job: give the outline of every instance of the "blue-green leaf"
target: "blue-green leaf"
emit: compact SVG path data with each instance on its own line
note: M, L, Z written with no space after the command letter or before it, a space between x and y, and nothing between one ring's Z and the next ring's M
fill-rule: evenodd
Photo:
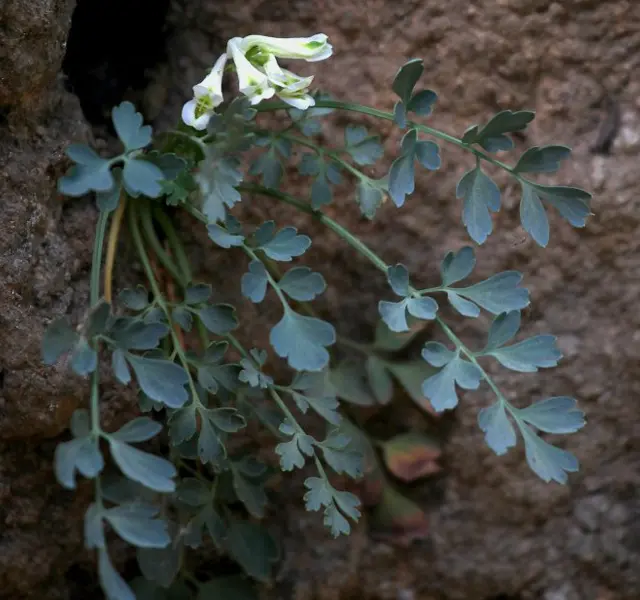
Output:
M127 423L117 431L111 434L110 437L122 442L141 442L146 441L157 435L162 429L162 425L156 421L148 417L139 417Z
M184 331L188 332L192 330L193 320L192 313L187 310L184 306L175 306L171 311L171 320L176 324Z
M131 102L125 101L112 109L112 118L115 130L119 138L127 151L137 150L146 146L151 142L152 130L151 126L142 126L143 118L141 114L136 111L134 106Z
M400 98L405 105L409 104L414 87L422 75L424 68L422 59L411 59L400 68L395 77L392 85L392 89L396 95Z
M540 430L550 433L566 434L575 432L582 428L585 424L584 412L577 408L577 403L574 398L563 396L558 397L552 397L542 401L532 404L524 409L518 410L517 416L521 419Z
M265 187L276 189L279 187L281 179L284 173L284 169L281 161L278 157L273 147L260 155L253 163L249 171L250 175L262 175L262 182Z
M241 289L243 296L255 303L260 303L264 298L266 293L268 282L268 278L266 269L261 261L254 260L249 263L249 271L242 276L241 281Z
M188 394L185 387L189 380L187 373L182 367L173 362L162 359L152 359L127 353L126 358L133 369L141 389L150 399L162 403L171 408L181 408L188 399Z
M202 283L192 284L187 287L185 291L185 303L189 305L196 305L207 301L210 297L212 293L211 285Z
M392 289L398 296L405 297L409 295L409 274L407 268L401 264L396 264L398 265L388 267L387 272L387 279Z
M84 519L84 533L85 545L87 549L100 548L106 548L106 543L104 532L102 515L103 516L102 508L95 503L91 503L86 511Z
M206 157L200 164L200 171L196 174L195 179L199 187L202 204L202 210L210 222L224 221L227 213L227 208L231 208L242 199L235 187L243 180L242 173L238 170L239 162L235 159L228 157L223 158L218 156L215 151L208 147Z
M110 332L110 336L113 340L118 348L125 350L150 350L158 347L160 340L166 336L169 332L169 328L166 324L157 322L147 323L133 318L121 317L113 324Z
M393 113L394 122L402 129L406 128L407 124L407 113L406 108L402 101L397 101L394 106Z
M219 435L211 421L207 417L206 410L198 410L201 417L201 421L200 432L198 438L198 456L203 463L218 463L224 457L226 452Z
M431 114L433 106L437 99L437 94L431 90L428 89L419 91L413 95L407 106L407 110L415 113L421 116L427 116Z
M384 322L391 331L396 332L401 332L409 330L406 314L407 305L409 300L406 298L398 302L379 301L378 306L379 312Z
M89 147L85 145L73 144L66 151L67 155L76 163L58 182L58 190L63 194L74 197L82 196L90 191L106 192L115 188L115 181L110 169L111 164L109 160L104 159L99 156Z
M282 358L286 358L290 367L296 370L320 371L329 363L329 354L325 347L335 344L336 338L335 330L331 324L316 318L299 315L287 307L282 318L277 325L273 327L270 333L270 342L277 354Z
M226 304L217 304L215 305L209 305L202 308L198 309L197 314L208 331L217 335L224 335L236 329L238 325L235 309L232 305Z
M555 173L560 167L561 161L568 158L572 150L566 146L556 145L550 145L539 147L535 146L528 149L522 154L517 163L513 169L513 173Z
M286 272L278 284L281 290L294 300L301 301L312 301L326 289L326 282L321 274L313 272L307 267L295 267Z
M149 303L149 295L147 289L141 285L137 285L135 289L128 288L122 289L118 295L118 300L128 308L134 311L140 311L146 308Z
M167 530L167 524L163 519L153 518L159 511L154 507L147 508L138 504L124 504L104 511L103 516L111 525L122 539L134 546L142 548L164 548L172 541Z
M415 188L414 179L414 166L415 154L413 152L406 154L402 154L393 161L389 174L389 193L392 200L397 207L403 206L406 196L412 194ZM415 137L415 130L411 130L407 135L413 134Z
M57 444L54 456L54 471L59 482L67 489L75 489L76 485L75 480L75 471L77 470L86 477L92 478L102 471L104 465L104 461L99 449L97 442L93 437L89 436Z
M125 163L122 175L124 183L129 193L134 197L140 194L152 198L158 198L162 193L162 187L161 182L165 177L159 167L148 161L140 159L128 159Z
M377 185L372 185L370 179L361 179L358 183L356 194L356 200L364 217L370 220L374 218L377 210L382 204L385 192L381 186Z
M561 216L573 226L579 228L584 227L586 223L586 218L591 215L589 204L591 199L591 194L581 189L567 186L550 186L539 184L534 184L529 181L528 185L533 187L539 196L558 210Z
M325 480L318 477L310 477L305 480L304 485L308 490L305 494L304 498L306 505L306 509L309 511L318 511L321 507L330 505L333 501L333 489Z
M226 229L217 224L209 224L207 228L209 237L214 243L223 248L227 249L233 247L240 247L244 242L244 235L233 235Z
M97 353L94 348L92 348L86 339L80 336L77 341L73 350L70 361L70 366L75 373L81 376L85 376L93 372L97 367Z
M421 141L416 143L416 158L421 165L430 170L436 170L440 168L441 164L441 159L438 145L432 141Z
M456 356L455 352L450 350L440 343L432 341L425 344L422 350L422 357L430 364L435 367L442 367L447 364Z
M349 436L334 431L322 442L317 445L322 449L324 458L327 463L338 474L344 473L355 479L359 478L363 472L363 456L362 452L356 449L355 446L350 445L351 439Z
M268 499L263 486L260 482L257 483L249 479L237 468L232 468L233 486L235 492L238 498L245 506L248 512L253 516L257 518L263 518L265 513L265 508L268 502Z
M497 274L477 284L464 288L455 288L455 292L480 306L495 315L509 311L522 309L529 305L529 295L527 289L518 287L522 279L522 275L516 271L507 271Z
M551 445L541 439L527 426L524 423L518 422L525 444L525 450L527 461L530 467L545 483L553 480L561 484L565 484L568 478L567 472L575 472L579 470L579 463L575 456L566 451Z
M394 387L393 380L387 367L387 363L376 355L368 355L365 365L368 386L373 393L376 401L380 404L384 405L389 403L393 396ZM357 381L351 384L352 389L356 387ZM365 394L369 395L369 390L365 390Z
M183 543L185 538L177 537L173 542L162 548L137 548L137 561L144 578L161 586L148 600L190 600L192 596L186 584L174 583L182 565ZM137 600L145 599L138 596Z
M500 208L500 191L494 181L478 167L466 172L458 182L456 192L456 196L463 199L463 222L471 238L478 244L483 244L492 230L492 221L490 212L497 212Z
M532 186L522 183L522 193L520 205L520 219L523 227L532 237L536 243L542 247L546 247L549 241L549 222L543 205L536 191Z
M96 192L96 202L98 209L102 212L110 212L115 211L119 203L121 192L120 178L117 174L121 175L121 168L115 168L112 173L119 181L111 188L109 190Z
M253 387L264 389L273 384L273 379L269 376L264 374L257 368L252 360L245 358L240 361L242 368L239 374L239 380Z
M281 230L268 242L262 246L262 249L268 257L274 260L287 262L291 261L293 257L301 256L311 246L311 241L309 237L305 235L298 235L295 227L286 227Z
M383 155L383 149L378 135L370 135L365 127L354 125L348 125L345 129L345 142L346 150L358 165L371 165L378 161Z
M478 416L478 422L481 429L485 434L485 439L487 444L496 454L501 455L505 454L509 448L514 447L517 441L515 432L512 424L507 416L504 404L501 400L488 407L482 409Z
M518 310L502 313L496 316L492 323L489 331L487 343L483 352L486 352L501 347L516 335L520 327L521 318Z
M432 320L436 318L438 308L438 304L433 298L426 296L422 297L416 298L409 298L407 301L407 310L413 317L424 320Z
M528 111L517 111L505 110L494 115L484 127L473 126L466 131L462 141L468 144L478 143L489 152L494 152L502 150L510 150L513 146L513 142L506 134L524 130L527 126L535 117L535 113Z
M422 387L423 394L429 399L434 409L438 412L455 408L459 402L456 390L456 384L460 387L467 390L478 389L482 375L478 367L456 355L438 372L425 380Z
M107 553L106 549L99 549L98 572L100 584L106 596L107 600L136 600L135 594L121 576L117 572L113 566Z
M176 483L172 479L178 474L172 463L160 457L144 452L125 443L109 437L109 442L112 456L124 475L152 490L159 492L174 492Z
M171 416L169 422L171 440L173 445L176 446L191 438L196 434L197 428L197 424L195 408L195 404L191 404L181 409L174 412Z
M265 582L270 581L273 563L278 560L279 551L273 539L265 529L256 523L232 521L227 532L227 545L229 553L240 565L249 576L260 581Z
M52 365L64 354L68 353L74 348L79 336L69 325L66 319L60 318L52 322L47 328L44 335L42 343L42 359L45 365Z
M562 353L557 349L555 336L547 335L539 335L509 346L494 349L487 353L495 358L505 367L515 371L524 372L537 372L538 368L547 368L557 366L558 362L562 357Z
M475 318L480 315L480 308L475 304L463 298L457 294L451 291L447 291L447 297L450 303L455 310L464 316Z
M448 252L442 262L440 268L442 279L442 285L446 287L451 285L464 279L470 275L474 268L476 263L475 255L473 249L469 246L465 246L457 252Z

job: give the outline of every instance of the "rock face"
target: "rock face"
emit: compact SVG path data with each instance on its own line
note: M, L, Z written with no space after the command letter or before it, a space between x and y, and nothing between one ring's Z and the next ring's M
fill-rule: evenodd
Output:
M349 540L329 541L317 516L301 511L301 486L278 493L279 512L286 521L285 560L273 597L310 599L365 598L461 599L634 600L640 596L640 404L640 319L636 306L640 291L640 207L637 168L640 146L640 8L636 1L542 0L424 2L371 0L360 3L308 0L231 3L211 0L175 0L168 16L172 31L162 75L147 91L147 110L160 124L171 122L191 89L231 36L254 32L290 36L327 32L337 52L328 62L302 65L332 95L390 110L394 102L389 85L399 65L412 56L425 58L424 84L439 92L433 125L456 134L503 108L534 108L538 116L517 147L563 142L574 148L574 158L553 181L577 184L594 192L593 216L585 230L575 230L554 216L549 248L537 248L518 227L516 186L496 172L505 206L494 220L496 231L478 252L478 277L513 268L524 271L533 306L524 316L525 333L556 333L565 357L558 368L531 376L492 371L507 396L525 402L555 395L574 394L587 414L588 427L565 442L583 464L567 488L541 483L527 470L521 450L499 458L487 449L476 423L477 411L492 400L487 389L464 395L445 448L446 475L438 484L442 498L430 511L432 537L428 544L403 551L371 539L364 520ZM71 598L82 582L76 567L85 561L78 518L85 495L62 492L51 474L53 438L63 432L71 412L86 395L85 383L39 365L39 341L48 319L61 313L80 318L86 307L94 209L82 200L63 205L55 190L65 144L89 135L76 100L61 90L57 80L71 3L7 1L0 10L0 107L9 118L0 127L0 373L0 598ZM472 164L469 157L443 146L443 168L435 174L421 174L416 193L401 210L385 204L373 225L360 220L350 193L337 198L329 212L389 261L403 261L425 287L434 281L444 252L468 243L454 191L457 179ZM383 280L326 231L266 200L253 200L242 210L249 221L271 215L284 224L295 223L315 239L310 258L332 286L321 308L343 334L359 336L375 321L377 301L387 293ZM607 156L590 152L613 105L619 107L619 129ZM481 340L487 324L458 319L455 330L471 343ZM237 269L228 257L220 262L213 251L202 264L205 270ZM259 338L275 315L247 311ZM338 128L327 128L327 142L339 143ZM399 135L385 124L392 152ZM428 497L430 483L415 498Z

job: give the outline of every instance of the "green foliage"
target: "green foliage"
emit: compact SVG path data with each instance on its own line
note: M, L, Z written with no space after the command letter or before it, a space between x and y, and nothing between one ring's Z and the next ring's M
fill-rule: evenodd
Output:
M505 397L483 366L485 360L519 373L533 373L556 366L562 357L551 334L515 340L530 299L521 273L511 270L474 280L475 252L469 245L447 253L440 265L441 282L423 290L411 284L430 272L413 273L403 264L389 264L325 212L339 183L354 183L355 199L364 218L373 220L388 196L399 209L420 185L415 163L429 171L441 168L441 144L453 144L473 155L454 192L462 202L462 222L473 242L482 245L493 231L492 214L501 210L501 193L493 174L501 168L521 185L520 221L539 247L550 242L549 205L572 227L585 227L591 195L576 187L544 184L528 179L530 175L555 173L571 152L563 145L526 148L512 167L492 156L513 149L511 134L524 130L535 116L528 110L502 110L483 125L473 125L459 138L416 122L432 114L438 95L418 86L425 66L416 58L400 68L391 86L398 99L392 113L342 102L314 92L314 104L305 111L277 101L253 106L244 95L212 110L206 131L186 126L156 136L129 101L111 112L123 153L106 159L86 145L70 145L66 154L74 163L58 185L60 192L73 198L94 192L100 213L96 230L90 304L84 318L74 327L64 317L53 320L42 338L42 360L51 366L63 359L73 373L91 379L88 407L73 412L70 438L56 446L53 469L62 487L75 489L78 475L96 481L96 494L85 515L85 546L97 550L99 583L110 600L203 600L210 597L256 598L250 580L236 576L203 579L187 569L198 562L198 549L208 544L235 561L251 580L269 582L281 552L268 529L270 468L259 462L247 432L265 426L273 435L273 461L283 472L305 469L304 502L309 511L320 511L331 535L348 534L360 515L360 500L353 493L338 489L336 475L356 479L379 491L371 521L408 540L423 536L428 524L422 509L390 484L384 470L407 483L439 471L440 442L418 431L402 432L376 444L342 414L341 403L374 411L404 395L431 415L457 407L469 391L494 394L495 402L479 410L478 424L490 449L501 456L522 439L529 468L542 480L564 483L579 466L575 456L541 438L538 434L569 434L581 429L586 421L574 398L562 396L515 404ZM324 275L296 262L307 252L312 258L311 238L292 225L239 220L232 214L238 203L255 194L288 204L331 230L384 275L395 298L378 301L379 322L371 344L345 339L307 303L321 299L328 285ZM251 339L250 323L240 323L234 305L221 301L210 284L192 281L192 267L172 217L175 212L187 213L206 229L215 261L225 251L237 267L240 295L258 305L270 293L282 306L269 331L270 349L246 349L238 338ZM99 296L101 276L110 277L114 264L101 265L108 225L124 217L147 284L119 291L117 306ZM388 172L376 180L359 168L377 165L384 156L382 139L361 125L346 124L341 147L321 145L322 120L337 108L391 121L405 131L398 156L391 158ZM136 387L142 415L114 430L101 424L100 374L106 360L119 384ZM483 349L472 351L443 319L439 295L463 318L478 318L483 310L494 316ZM141 575L129 585L116 571L108 554L109 531L135 548ZM293 165L306 180L310 190L299 199L278 190ZM290 124L260 129L259 113L283 109ZM301 414L326 423L326 433L311 435L298 419ZM423 340L427 322L447 339ZM293 370L288 384L279 382L283 367ZM294 263L282 273L276 263ZM332 355L335 346L347 352Z

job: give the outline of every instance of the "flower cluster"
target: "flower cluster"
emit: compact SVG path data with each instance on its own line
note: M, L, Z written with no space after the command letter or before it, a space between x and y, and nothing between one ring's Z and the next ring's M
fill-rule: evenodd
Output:
M244 38L234 37L227 43L227 51L218 58L211 71L203 81L193 87L194 98L185 103L182 112L182 118L185 123L199 130L204 130L215 110L223 101L222 80L228 58L233 61L239 84L239 91L250 99L251 104L256 104L275 95L288 104L296 108L304 110L314 105L314 98L308 93L313 77L301 77L281 67L276 59L301 59L311 63L331 57L333 47L328 43L326 34L317 34L307 38L277 38L258 35L250 35Z

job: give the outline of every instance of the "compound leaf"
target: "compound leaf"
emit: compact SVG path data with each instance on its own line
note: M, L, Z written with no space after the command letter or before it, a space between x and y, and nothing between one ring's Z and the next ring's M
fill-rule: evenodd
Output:
M123 181L128 191L134 196L142 195L152 198L156 198L160 196L163 190L161 182L165 177L159 167L148 161L140 159L128 159L125 163L124 168L122 173Z
M423 394L429 399L436 412L441 412L448 409L453 409L458 403L458 398L456 390L456 384L461 388L469 390L478 388L482 376L478 367L456 355L439 371L425 380L422 387Z
M151 142L152 130L151 126L142 126L143 118L141 114L136 111L134 106L131 102L125 101L112 109L112 119L114 127L119 138L125 147L127 152L143 148Z
M254 303L261 303L266 294L268 282L268 277L266 269L261 261L254 260L249 263L249 271L242 276L241 281L241 290L243 295Z
M480 306L495 315L509 311L522 309L529 305L529 295L527 289L518 287L522 279L522 275L516 271L506 271L492 276L486 280L465 288L455 288L455 292Z
M307 267L296 267L286 272L278 284L281 290L294 300L301 301L312 301L326 289L326 282L321 274L313 272Z
M138 356L128 353L125 357L133 369L141 389L150 399L162 403L171 408L181 408L189 398L185 387L188 382L188 375L182 367L173 362L163 359L155 359Z
M305 235L298 235L295 227L285 227L276 233L274 237L268 242L261 246L261 248L269 258L277 261L290 262L293 257L301 256L311 246L311 239Z
M475 168L466 172L458 182L456 192L456 196L463 199L463 222L471 238L478 244L483 244L492 230L492 221L490 212L497 212L500 208L500 190L493 180L478 167Z
M577 403L574 398L563 396L559 397L552 397L542 401L538 402L518 411L518 417L533 426L542 431L561 434L573 433L585 426L584 412L577 408Z
M465 246L457 252L448 252L442 262L440 268L442 279L442 285L446 287L458 282L469 276L475 267L476 261L473 249L469 246Z
M495 358L505 367L512 370L522 372L537 372L539 368L547 368L556 366L562 357L561 352L557 349L555 336L547 335L539 335L509 346L494 349L487 353Z
M348 125L345 129L345 142L346 150L357 164L362 166L367 165L371 165L378 161L383 155L383 149L378 135L370 135L364 126Z
M400 68L395 77L392 85L392 89L396 95L400 97L404 105L408 105L410 101L413 90L416 84L422 75L424 68L422 59L411 59Z
M560 167L561 161L568 158L572 150L566 146L556 145L550 145L541 147L535 146L527 149L521 156L513 169L513 173L555 173Z
M98 572L100 584L108 600L137 600L132 590L124 580L118 573L113 566L105 548L100 548L98 554Z
M214 243L223 248L227 249L233 247L238 247L243 245L244 241L244 236L231 234L227 229L217 224L213 223L207 227L209 237Z
M153 506L149 511L136 504L122 505L104 511L103 516L111 525L122 539L134 546L141 548L165 548L171 541L167 528L167 524L163 519L153 518L158 511Z
M117 431L111 434L110 437L122 442L141 442L146 441L156 436L162 429L162 425L156 421L148 417L139 417L127 423Z
M235 309L232 305L226 304L211 305L198 309L197 313L200 319L208 331L217 335L224 335L236 329L238 325Z
M60 318L52 322L47 328L44 335L42 343L42 356L43 362L47 365L53 365L62 355L71 351L79 338L78 334L69 325L66 319Z
M282 319L272 329L270 333L270 342L277 354L282 358L286 358L290 367L299 371L320 371L328 364L329 354L325 347L335 344L336 338L335 330L331 324L316 318L303 316L286 307Z
M172 463L160 457L144 452L125 443L109 437L109 442L112 456L124 475L152 490L159 492L173 492L175 488L175 483L172 478L176 476L177 471Z
M501 400L488 407L482 409L478 416L478 422L480 429L484 432L487 445L498 455L502 455L506 453L508 449L516 445L516 435L513 426L506 413L504 404Z
M565 484L568 478L566 473L579 471L579 463L575 456L568 452L552 445L539 438L525 423L518 422L525 444L525 452L528 464L531 468L540 478L546 482L553 480L561 484Z

